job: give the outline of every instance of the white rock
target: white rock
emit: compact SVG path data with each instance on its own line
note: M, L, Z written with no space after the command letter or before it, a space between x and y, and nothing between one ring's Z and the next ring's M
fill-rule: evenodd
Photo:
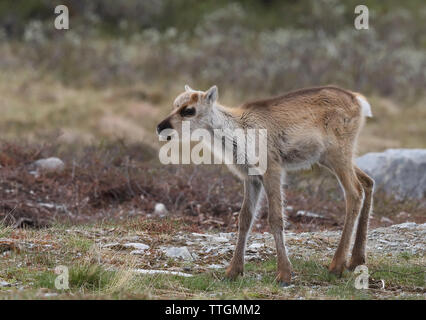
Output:
M52 173L58 173L62 172L65 168L65 166L64 162L60 159L56 157L52 157L44 159L40 159L34 162L34 165L37 171L37 172Z
M146 250L134 250L129 253L132 255L145 255L147 254ZM149 251L148 254L149 256Z
M223 247L225 248L221 248L217 250L217 253L220 255L226 254L227 253L232 250L233 250L233 247Z
M393 195L398 199L411 198L423 198L426 194L426 149L389 149L384 152L378 153L368 153L356 159L356 164L376 181L376 190L382 189L387 193Z
M386 223L392 223L394 222L390 219L386 217L381 217L380 221Z
M210 241L220 243L224 243L229 241L228 234L224 233L220 233L219 236L208 234L192 233L192 235L205 238Z
M419 225L414 222L405 222L407 223L396 224L398 225L393 225L392 228L401 229L412 229L423 225Z
M121 246L120 243L116 242L112 243L108 243L101 246L104 248L112 248Z
M11 287L11 284L5 281L0 281L0 287Z
M154 270L140 269L136 269L132 271L137 273L144 274L164 274L175 275L185 277L191 277L194 275L180 272L164 270Z
M219 243L225 243L229 241L228 239L223 237L214 236L210 238L211 241Z
M192 261L194 259L193 258L187 247L169 247L163 249L167 257L174 258L181 258L184 260Z
M155 206L154 210L154 214L158 215L158 216L162 217L166 215L167 215L168 211L166 207L163 203L156 203Z
M149 246L145 244L141 243L126 243L122 245L126 248L133 248L137 250L145 250L149 249Z
M285 286L281 287L282 290L286 290L291 289L295 287L295 285L287 285L289 286ZM299 297L299 300L303 300L305 298L303 297Z
M231 232L227 233L219 233L219 237L225 238L229 240L230 240L234 237L235 233Z
M264 246L264 244L262 243L252 243L252 244L248 246L248 249L254 250L256 249L263 248Z
M313 218L323 218L323 216L312 212L301 210L300 210L295 214L298 216L303 216Z
M46 293L45 292L44 297L54 297L58 295L57 293Z

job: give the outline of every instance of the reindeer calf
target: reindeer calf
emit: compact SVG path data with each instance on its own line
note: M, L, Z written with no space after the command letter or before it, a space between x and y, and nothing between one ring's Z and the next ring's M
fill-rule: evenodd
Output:
M336 175L344 192L346 203L346 213L344 226L339 244L328 271L341 275L345 267L352 269L366 262L366 244L369 215L372 204L373 180L353 163L353 159L357 138L364 122L364 116L372 116L370 105L362 95L333 86L327 86L303 89L291 92L278 97L246 103L238 108L228 108L217 103L218 90L215 85L206 92L197 91L185 86L185 91L176 98L172 113L158 125L157 130L159 134L165 129L182 130L182 120L190 121L191 130L199 128L210 130L216 129L257 128L267 129L267 171L262 175L248 175L248 165L233 164L228 166L244 181L244 198L239 217L239 227L238 238L233 258L226 273L229 278L234 278L243 273L246 242L263 189L267 196L269 208L268 222L276 244L278 266L277 279L283 286L291 282L291 264L288 258L285 243L284 231L282 182L286 171L306 168L317 163L327 168ZM358 218L358 224L351 259L347 266L351 239Z

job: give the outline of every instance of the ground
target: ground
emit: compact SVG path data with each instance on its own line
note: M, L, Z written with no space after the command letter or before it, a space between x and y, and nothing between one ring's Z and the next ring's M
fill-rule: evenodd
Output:
M425 224L406 223L372 230L369 235L368 265L370 278L368 290L355 289L354 282L356 277L354 273L346 271L341 279L328 273L327 268L337 243L340 232L335 231L287 233L287 243L294 269L294 275L292 285L284 289L274 281L276 264L272 238L269 233L252 233L248 243L246 271L243 276L232 282L224 278L224 269L231 258L236 237L236 233L205 233L179 220L164 219L148 220L138 218L119 224L102 224L79 226L60 225L38 230L2 228L0 232L0 249L2 257L0 264L0 299L36 299L126 299L130 298L149 299L367 299L426 299L425 278L425 260L424 255L426 228ZM55 268L60 265L69 267L69 290L55 289ZM167 272L149 274L147 270L161 270Z

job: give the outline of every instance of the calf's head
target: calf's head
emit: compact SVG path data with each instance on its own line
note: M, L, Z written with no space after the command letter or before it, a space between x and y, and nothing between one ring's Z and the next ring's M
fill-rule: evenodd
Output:
M171 139L171 135L174 129L178 134L180 138L182 135L182 125L183 121L189 121L191 131L200 128L206 128L208 120L213 104L217 101L218 95L218 90L216 86L212 86L208 91L199 91L191 89L187 84L185 87L185 91L178 95L176 99L174 100L172 112L162 121L157 125L157 132L161 137L165 137L167 140Z

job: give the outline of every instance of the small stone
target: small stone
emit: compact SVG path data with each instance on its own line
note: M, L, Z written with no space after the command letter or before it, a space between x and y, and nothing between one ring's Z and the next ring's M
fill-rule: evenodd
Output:
M168 211L166 207L163 203L156 203L155 206L154 210L154 214L159 216L162 217L166 216L168 213Z
M282 288L287 289L293 288L294 286L295 285L291 285L287 282L279 282L279 286Z
M180 258L184 260L191 261L193 260L193 258L187 247L168 247L170 248L165 248L164 251L167 257L172 258Z
M390 223L390 224L394 222L390 219L386 217L381 217L380 221L384 223Z
M5 281L0 281L0 287L11 287L11 284Z
M63 161L61 159L54 157L44 159L40 159L34 162L34 165L37 171L37 173L43 172L44 173L61 173L65 169L65 165Z
M145 244L141 243L127 243L122 245L126 248L133 248L137 250L145 250L149 249L149 246Z
M46 293L45 292L44 297L54 297L58 295L59 294L55 293L51 292L53 293Z
M323 218L323 216L312 212L301 210L299 210L296 214L296 216L302 216L312 218Z
M393 227L399 229L413 229L417 227L418 225L414 222L407 222L405 223L404 223L392 226Z
M409 218L411 216L410 213L404 212L406 211L400 211L402 212L398 213L397 217L400 218Z
M146 254L146 250L134 250L129 253L132 255L144 255Z
M154 270L140 269L136 269L132 271L141 274L164 274L175 275L185 277L191 277L194 275L180 272L165 270Z
M264 244L262 243L252 243L252 244L248 246L248 249L254 250L255 249L263 248L264 246Z
M223 243L224 243L228 242L231 236L229 235L231 234L223 233L219 233L219 236L208 234L192 233L192 235L199 237L203 237L207 239L212 242Z
M219 243L224 243L228 242L228 239L223 237L219 237L213 236L215 237L211 237L211 241Z
M231 240L233 238L234 234L235 233L230 232L228 233L219 233L219 237L229 239L227 240Z

